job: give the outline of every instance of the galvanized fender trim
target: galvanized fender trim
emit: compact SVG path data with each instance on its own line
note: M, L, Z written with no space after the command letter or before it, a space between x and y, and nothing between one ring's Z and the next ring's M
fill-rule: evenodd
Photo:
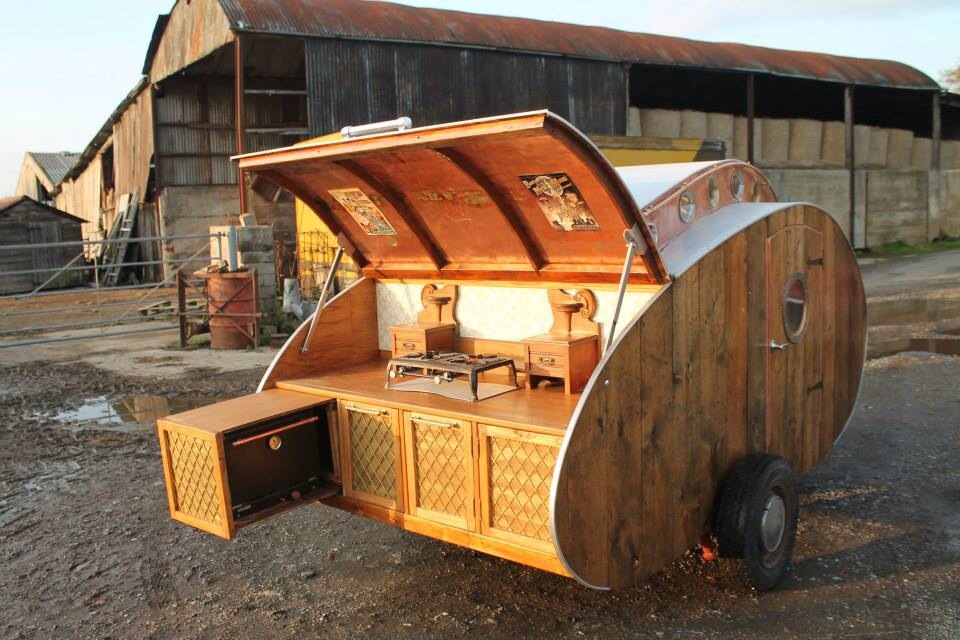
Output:
M557 460L552 477L549 495L549 526L551 535L558 558L569 574L580 583L592 589L605 591L610 590L609 586L593 584L585 580L573 569L564 556L562 548L557 544L558 538L556 528L556 499L562 465L567 450L584 405L594 387L599 385L600 374L609 358L615 352L622 341L641 319L645 313L672 285L672 281L667 281L646 303L643 307L630 322L618 335L616 339L605 352L603 356L591 375L571 416L557 455Z
M661 250L662 259L671 277L676 278L680 276L710 252L738 233L755 223L783 209L801 205L810 206L822 210L814 204L803 202L770 202L768 203L740 203L728 205L697 221L692 227L676 237L671 243Z

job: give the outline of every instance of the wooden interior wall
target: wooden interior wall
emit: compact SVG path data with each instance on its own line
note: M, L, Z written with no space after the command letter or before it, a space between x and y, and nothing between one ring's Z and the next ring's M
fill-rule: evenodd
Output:
M317 323L307 351L300 350L310 326L310 319L304 322L290 338L265 376L262 389L274 388L278 380L305 376L374 360L379 357L375 281L364 278L354 283L325 306Z
M732 237L668 286L624 336L601 370L596 387L590 389L561 460L555 499L555 542L572 571L593 586L623 587L638 584L693 546L710 527L716 490L733 463L746 452L767 450L765 403L767 339L764 257L768 235L789 224L805 224L824 233L823 360L822 421L806 425L799 445L779 451L801 473L827 453L852 412L861 373L866 325L864 297L854 256L837 225L824 212L799 204L781 211Z

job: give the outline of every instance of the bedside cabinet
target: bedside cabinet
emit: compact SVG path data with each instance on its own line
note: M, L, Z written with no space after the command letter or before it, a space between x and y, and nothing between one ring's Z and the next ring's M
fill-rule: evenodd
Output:
M563 380L565 393L580 393L599 361L599 339L597 335L582 335L570 334L562 337L552 334L544 334L522 340L526 362L526 388L535 388L537 383L544 378Z

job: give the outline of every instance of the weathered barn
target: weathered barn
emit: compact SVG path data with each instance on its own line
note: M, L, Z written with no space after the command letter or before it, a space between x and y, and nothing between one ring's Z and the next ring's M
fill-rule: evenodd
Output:
M43 249L33 248L0 250L0 295L30 291L42 284L47 283L44 289L53 289L81 285L83 281L81 250L80 246L69 246ZM81 219L27 196L16 196L9 198L0 199L0 245L34 245L40 243L81 241ZM62 267L69 267L62 273L57 273Z
M280 236L294 232L293 202L283 192L254 178L239 177L230 155L286 145L348 125L409 115L417 125L548 107L590 134L723 139L729 154L761 165L783 198L821 202L860 247L898 239L917 241L960 232L960 105L924 73L900 63L716 43L535 20L482 15L355 0L177 0L170 13L159 18L146 54L143 79L121 104L64 181L57 204L92 221L111 208L113 194L137 192L157 218L157 228L167 234L195 233L242 211L253 211ZM166 245L167 258L183 252L173 244Z
M80 154L72 152L26 152L22 162L14 195L19 196L27 196L39 201L51 203L53 199L52 194L71 168L79 158Z

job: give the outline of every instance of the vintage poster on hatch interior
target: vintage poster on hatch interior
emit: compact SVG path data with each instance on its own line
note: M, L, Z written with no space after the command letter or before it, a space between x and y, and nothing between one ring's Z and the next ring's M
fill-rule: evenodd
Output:
M519 177L524 185L536 198L539 206L553 227L560 231L592 231L599 230L599 225L571 179L564 173L553 173L551 174L525 175Z
M364 232L368 235L397 235L395 230L375 203L361 190L357 188L348 188L329 190L330 195L343 206Z

